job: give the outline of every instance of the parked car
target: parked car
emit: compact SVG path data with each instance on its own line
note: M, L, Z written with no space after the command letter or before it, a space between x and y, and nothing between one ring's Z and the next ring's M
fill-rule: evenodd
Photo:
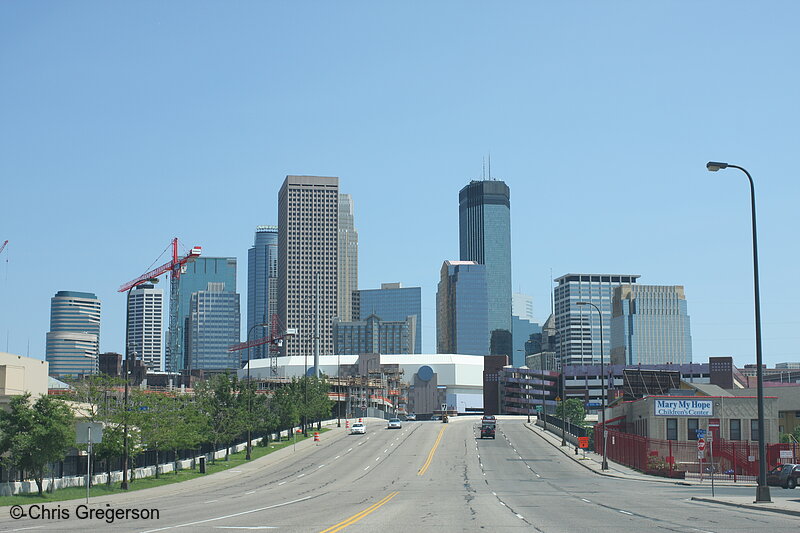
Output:
M366 429L364 424L362 423L354 423L351 427L351 434L364 434L366 433Z
M387 425L387 429L401 429L402 425L401 420L398 418L393 418L389 420Z
M485 424L481 426L480 439L489 438L495 439L495 425L491 424Z
M432 421L436 421L440 420L440 416L436 415L432 415L430 419Z
M767 473L767 484L773 486L779 486L788 489L794 489L800 482L800 464L785 464L781 465L778 465Z

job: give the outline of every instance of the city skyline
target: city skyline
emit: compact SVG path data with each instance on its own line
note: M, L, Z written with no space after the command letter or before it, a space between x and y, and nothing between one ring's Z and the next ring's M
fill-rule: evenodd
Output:
M2 99L12 104L0 129L0 175L6 176L0 220L0 241L11 241L0 257L0 346L14 353L44 358L49 299L59 290L93 291L103 302L101 351L124 351L125 299L115 288L145 271L172 238L203 247L203 255L237 257L241 280L254 226L277 223L276 193L286 174L338 175L358 206L359 289L395 279L423 288L423 352L434 352L436 271L444 259L458 257L455 193L470 179L481 179L481 160L491 152L492 173L513 188L516 208L511 212L514 289L534 296L536 318L543 322L549 310L550 272L639 272L649 284L682 284L691 298L693 359L730 354L739 366L754 362L752 263L747 179L735 171L707 173L705 161L720 159L743 165L754 177L758 212L764 359L769 365L797 360L800 325L784 286L795 270L794 199L800 196L800 184L791 173L797 137L796 74L786 71L800 38L791 26L800 6L782 3L782 18L755 5L709 2L687 11L663 5L639 5L611 13L603 6L511 5L504 9L470 5L452 22L452 4L427 6L426 18L408 9L318 6L300 12L296 6L231 6L224 17L206 5L193 6L194 25L184 25L185 10L167 4L150 13L129 5L108 8L10 3L0 6ZM299 31L311 37L300 47L288 46ZM207 211L209 194L226 198ZM264 20L276 21L275 31L263 32Z

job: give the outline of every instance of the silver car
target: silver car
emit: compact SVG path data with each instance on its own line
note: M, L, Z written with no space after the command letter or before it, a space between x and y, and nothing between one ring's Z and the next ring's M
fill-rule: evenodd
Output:
M389 420L387 425L387 429L401 429L402 425L402 421L398 418L394 418Z
M351 434L364 434L366 433L366 429L364 424L362 423L354 423L351 428Z

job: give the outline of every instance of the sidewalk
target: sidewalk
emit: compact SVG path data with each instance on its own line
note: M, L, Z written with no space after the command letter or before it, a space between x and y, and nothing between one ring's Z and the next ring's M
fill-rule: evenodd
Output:
M554 447L560 450L566 456L587 469L599 475L624 479L683 485L700 485L700 482L673 479L647 475L622 465L608 461L608 470L602 471L602 456L591 451L585 452L581 449L575 456L575 447L569 443L561 447L561 437L546 431L532 423L524 423L525 427ZM731 486L747 486L740 483L735 485L729 484ZM702 485L709 485L707 481Z
M546 431L532 423L524 423L525 427L580 465L599 475L637 481L643 481L691 486L701 486L710 487L710 481L686 480L677 480L646 475L625 466L609 461L607 471L602 471L602 456L593 452L587 452L584 457L583 451L579 450L578 455L574 453L575 447L569 444L561 447L561 437ZM780 500L770 503L753 503L754 496L694 497L690 500L701 502L800 516L800 493L797 500ZM715 487L756 487L756 483L735 483L715 480ZM784 490L778 487L771 487L771 490Z

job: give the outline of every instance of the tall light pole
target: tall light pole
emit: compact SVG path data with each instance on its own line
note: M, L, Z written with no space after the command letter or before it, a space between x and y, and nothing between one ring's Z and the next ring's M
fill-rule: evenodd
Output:
M765 429L763 391L762 351L759 280L757 242L755 193L753 180L748 171L740 166L719 162L707 162L707 170L715 172L721 169L732 168L740 170L747 176L750 186L751 208L752 238L753 267L754 283L755 328L756 350L758 431L759 470L755 503L766 503L771 502L770 493L766 480L766 464Z
M604 368L603 343L603 327L602 314L598 306L591 302L581 301L577 301L576 305L590 305L597 311L599 320L600 334L600 362L601 384L601 411L603 434L603 455L601 469L608 470L607 455L607 436L608 432L606 426L606 416L605 412L606 404L606 388Z
M248 344L247 349L247 376L248 398L247 438L246 455L246 460L251 460L251 447L252 437L251 433L252 417L252 395L250 373L250 361L251 363L250 352L251 346L249 345L252 332L256 327L269 327L270 323L258 323L249 328L246 339Z
M137 284L128 289L126 295L126 322L125 345L125 358L123 366L124 378L125 378L124 397L123 444L123 449L122 480L120 488L123 490L128 490L128 466L129 460L128 437L128 414L129 392L130 349L130 294L133 289L139 285ZM158 278L152 278L141 281L155 284L159 282Z
M341 405L342 401L341 394L342 389L341 382L341 364L340 360L341 352L341 347L337 347L336 351L337 353L337 385L338 389L337 394L337 427L341 428ZM339 321L339 317L333 317L334 346L336 343L336 339L337 325Z

